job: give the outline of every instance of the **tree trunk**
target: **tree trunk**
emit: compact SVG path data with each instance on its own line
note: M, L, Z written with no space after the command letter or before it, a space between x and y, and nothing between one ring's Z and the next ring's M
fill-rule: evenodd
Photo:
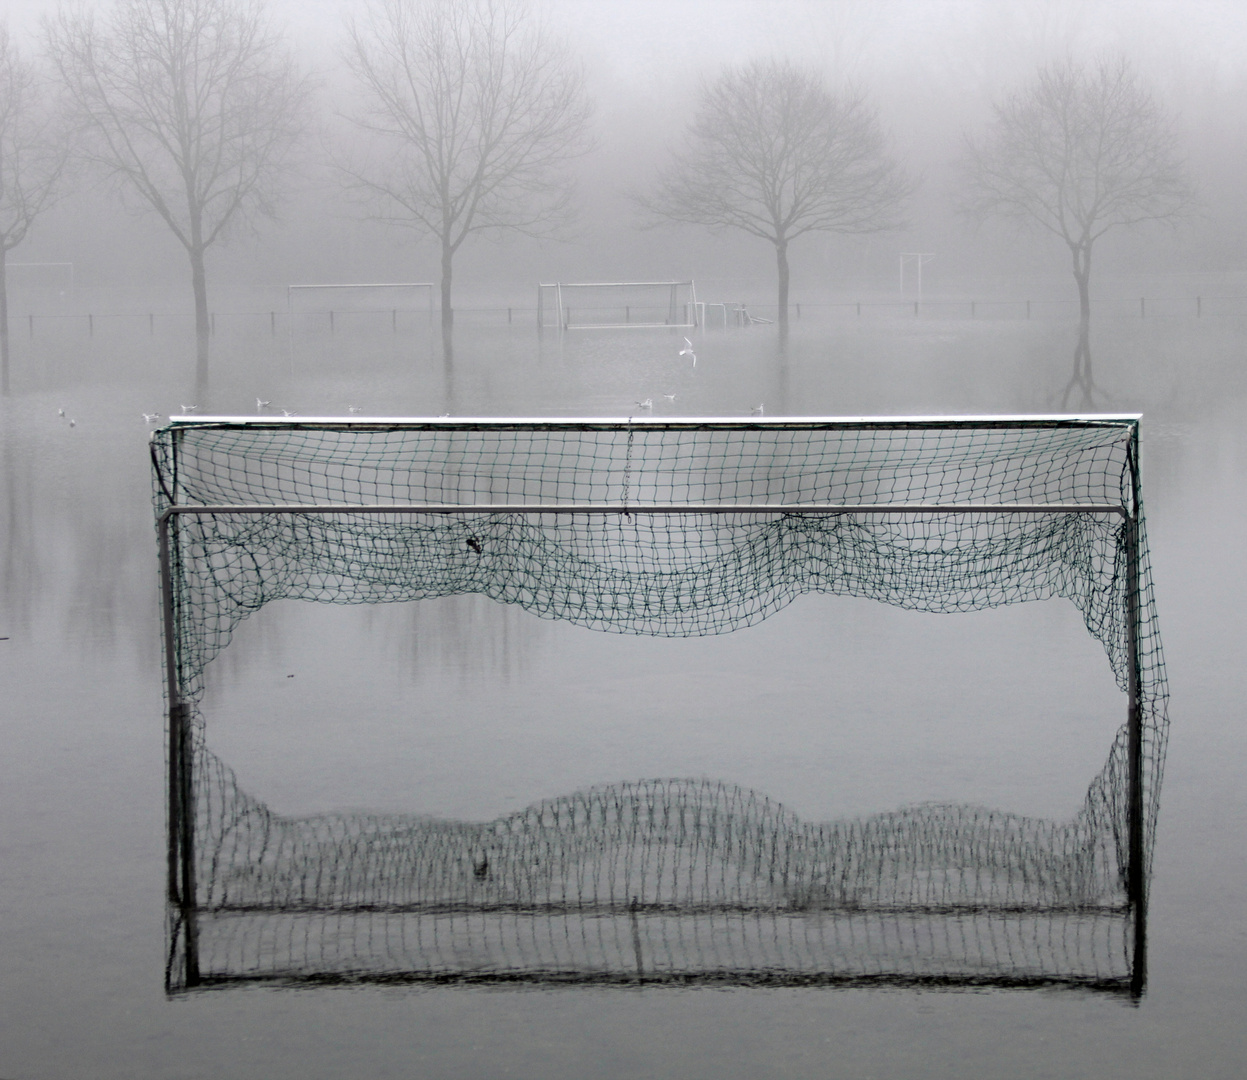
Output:
M788 307L790 274L787 253L787 240L776 240L776 248L778 275L778 310L777 319L781 334L787 334L789 328Z
M1094 395L1095 387L1092 375L1090 340L1090 326L1091 312L1089 294L1089 283L1091 267L1091 241L1085 240L1077 243L1071 242L1070 247L1074 274L1079 293L1080 315L1078 337L1074 355L1074 371L1062 395L1062 409L1067 406L1071 393L1075 387L1081 388L1081 406L1088 408L1094 407Z
M10 391L10 348L7 285L7 249L0 243L0 394L7 395Z
M200 247L193 247L189 250L195 306L196 340L196 392L201 395L206 393L208 386L209 335L210 331L204 261L204 250Z
M453 310L451 299L454 248L447 242L443 241L442 246L441 269L441 324L444 331L449 331L453 325Z

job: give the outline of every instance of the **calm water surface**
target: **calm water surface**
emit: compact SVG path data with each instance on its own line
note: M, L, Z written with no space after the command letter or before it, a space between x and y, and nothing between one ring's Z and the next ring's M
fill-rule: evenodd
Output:
M1144 483L1173 717L1152 888L1150 987L1138 1006L1079 992L739 989L250 989L165 998L163 735L155 565L144 411L168 413L189 402L184 342L136 337L29 345L17 358L14 394L0 405L0 737L0 1078L24 1077L662 1076L1025 1077L1238 1077L1247 1054L1246 726L1242 645L1247 617L1244 326L1177 321L1099 326L1097 354L1105 410L1144 411ZM594 784L661 776L713 777L763 792L810 821L860 815L938 799L1061 819L1073 816L1125 710L1100 646L1088 637L1071 605L1056 601L959 616L918 615L842 598L804 597L762 625L719 638L669 641L598 634L470 597L375 609L275 603L246 622L211 670L205 707L211 744L248 789L283 814L366 808L482 820ZM1066 376L1072 330L1019 324L897 322L800 324L783 355L765 328L699 338L696 373L676 357L680 337L575 335L538 342L530 329L464 325L457 334L452 381L434 340L366 334L275 339L243 329L218 340L218 377L202 411L253 414L256 396L309 416L359 409L367 415L626 415L651 396L658 415L800 415L1053 411Z

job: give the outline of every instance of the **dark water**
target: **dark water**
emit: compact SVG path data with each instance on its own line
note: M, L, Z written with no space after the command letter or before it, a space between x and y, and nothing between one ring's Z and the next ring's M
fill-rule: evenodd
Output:
M154 545L143 411L168 413L191 401L184 342L132 334L29 344L16 360L13 396L2 403L0 704L0 1077L668 1076L1239 1076L1247 1044L1244 828L1247 823L1242 653L1247 594L1242 552L1247 441L1243 436L1245 328L1236 322L1103 323L1096 356L1105 410L1143 410L1144 484L1173 718L1153 881L1148 992L1138 1005L1081 992L635 988L234 990L165 998L163 739ZM244 624L213 670L205 708L213 747L274 810L295 815L364 807L481 820L597 784L657 776L711 777L758 790L810 821L871 813L927 801L967 802L1060 819L1074 813L1121 720L1123 705L1100 648L1060 601L951 617L900 612L862 601L806 596L761 625L720 638L671 641L601 635L470 597L380 609L274 604ZM308 416L360 408L365 415L626 415L651 396L658 415L817 414L1053 411L1067 375L1073 332L1058 325L899 323L799 325L783 355L766 327L699 339L697 373L676 358L679 336L571 336L538 342L530 329L464 325L457 334L452 382L436 342L420 335L275 338L244 326L218 339L219 373L204 412L254 414L256 396Z

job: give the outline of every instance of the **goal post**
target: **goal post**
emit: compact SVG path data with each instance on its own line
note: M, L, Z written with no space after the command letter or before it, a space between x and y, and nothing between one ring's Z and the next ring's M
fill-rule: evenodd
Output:
M537 307L539 328L556 327L561 330L695 328L700 322L695 282L687 281L612 282L559 282L538 284Z
M801 985L880 981L969 985L1076 985L1138 995L1145 981L1147 885L1168 729L1167 690L1143 520L1137 416L506 420L177 417L152 436L168 704L170 988L269 978L459 980L762 982ZM918 610L953 613L1060 596L1072 602L1103 649L1125 699L1123 725L1073 821L1042 821L965 806L926 807L814 826L741 789L689 780L609 785L488 822L434 822L420 817L276 819L206 745L205 674L241 620L274 598L357 604L421 599L472 592L602 631L672 637L722 634L766 619L803 593L851 595ZM337 936L352 919L363 920L357 942L392 935L398 952L349 954ZM634 867L638 878L601 876L602 865Z

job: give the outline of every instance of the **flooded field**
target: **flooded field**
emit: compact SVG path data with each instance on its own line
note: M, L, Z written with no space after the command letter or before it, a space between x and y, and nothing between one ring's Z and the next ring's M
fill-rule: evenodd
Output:
M1095 328L1096 412L1142 412L1142 471L1157 599L1172 691L1172 728L1155 848L1148 989L1140 1001L1081 990L619 986L304 986L296 990L240 987L166 997L165 750L155 539L146 413L405 416L612 416L694 416L1045 413L1057 411L1069 374L1075 328L1060 320L871 317L807 311L782 350L770 325L695 334L695 369L678 331L545 333L503 308L461 320L451 350L419 318L283 326L260 296L246 314L218 325L211 386L195 389L187 327L135 311L133 319L37 326L15 344L12 394L0 403L0 671L3 675L0 874L0 1075L7 1077L667 1076L1237 1076L1244 1053L1246 939L1239 929L1247 872L1237 852L1247 817L1241 652L1247 596L1240 541L1247 522L1247 377L1241 363L1247 326L1237 315L1103 319ZM409 604L341 606L277 602L243 622L205 681L206 740L248 795L284 817L369 812L483 823L584 791L659 779L725 785L783 805L785 828L953 803L1060 821L1075 813L1121 722L1125 699L1073 606L1058 600L940 617L843 597L804 596L762 623L714 638L666 639L602 634L469 595Z

